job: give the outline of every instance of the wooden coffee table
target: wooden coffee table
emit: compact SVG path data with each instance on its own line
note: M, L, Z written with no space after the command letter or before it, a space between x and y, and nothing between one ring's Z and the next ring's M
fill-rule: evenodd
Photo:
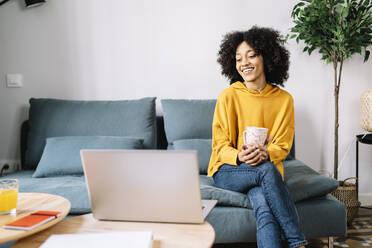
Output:
M20 239L41 231L45 229L54 225L62 220L69 213L71 205L68 200L60 196L48 194L38 193L18 193L17 211L15 216L11 215L6 215L0 216L0 244L15 240ZM49 211L60 211L61 215L57 218L42 225L34 229L28 231L18 230L12 230L4 229L3 225L25 216L31 213L42 210Z
M87 214L81 216L69 218L48 229L19 241L11 247L17 248L24 247L39 247L47 238L53 234L93 233L120 231L152 231L153 235L153 248L165 248L184 247L203 248L212 247L214 241L215 235L214 229L207 221L202 224L178 224L158 223L136 222L106 221L99 221L93 218L92 214Z

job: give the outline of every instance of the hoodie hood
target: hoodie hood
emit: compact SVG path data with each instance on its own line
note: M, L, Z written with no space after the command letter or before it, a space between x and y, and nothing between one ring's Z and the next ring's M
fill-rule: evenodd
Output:
M269 97L277 95L280 93L280 88L276 86L272 86L272 85L267 83L264 89L260 92L247 88L244 83L238 81L229 86L231 87L238 90L246 93L250 95L264 97Z

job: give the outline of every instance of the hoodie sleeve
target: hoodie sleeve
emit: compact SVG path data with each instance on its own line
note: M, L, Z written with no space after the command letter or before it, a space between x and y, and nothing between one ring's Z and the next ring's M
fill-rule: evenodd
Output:
M235 112L230 110L227 105L227 101L223 95L218 98L216 105L213 121L212 128L212 155L215 159L217 164L224 164L237 165L237 159L238 151L236 148L236 141L237 137L235 128L236 126L236 118L231 114Z
M294 108L293 99L290 95L289 101L288 99L287 104L283 104L283 107L280 112L279 112L275 121L275 128L272 129L277 131L275 133L271 134L273 137L271 142L269 143L268 148L270 159L270 161L276 165L282 161L286 158L290 151L292 146L295 128L294 115Z

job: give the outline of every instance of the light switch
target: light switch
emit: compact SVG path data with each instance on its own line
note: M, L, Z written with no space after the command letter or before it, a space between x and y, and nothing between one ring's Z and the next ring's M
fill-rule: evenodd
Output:
M22 74L7 74L6 77L6 86L9 88L18 88L23 87L23 78Z

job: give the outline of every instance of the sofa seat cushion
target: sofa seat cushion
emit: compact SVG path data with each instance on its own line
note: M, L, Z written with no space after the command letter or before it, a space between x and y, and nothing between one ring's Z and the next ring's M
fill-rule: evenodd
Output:
M296 203L296 207L299 215L301 226L306 238L309 239L320 237L335 236L346 236L346 229L347 225L346 206L331 195L332 194L327 194L327 195L306 200Z
M66 136L64 137L57 137L47 138L46 144L40 161L32 177L44 177L68 175L83 175L84 171L83 170L80 154L80 150L85 149L143 149L143 139L139 139L127 137L109 136Z
M206 218L206 221L211 224L215 231L215 244L222 243L232 243L255 242L256 240L256 220L255 215L253 209L242 208L225 206L215 206ZM232 244L231 247L235 247Z
M341 203L329 194L327 195L295 203L300 220L300 225L306 238L308 239L331 236L346 236L346 212L345 205ZM253 209L251 209L232 207L226 207L216 206L209 214L206 219L213 227L216 234L215 243L231 243L256 242L256 221Z
M37 178L33 178L32 175L34 171L30 170L24 170L1 177L1 179L10 178L15 178L19 180L19 193L26 192L45 193L57 195L64 197L70 201L71 207L70 214L81 214L90 213L91 209L84 176L65 176L59 177Z
M15 178L19 179L20 188L20 192L34 192L47 193L59 195L69 199L72 205L71 210L72 214L86 213L91 211L85 181L83 176L69 176L42 178L32 178L33 171L25 170L1 178ZM336 180L327 177L319 174L298 160L284 161L285 175L285 179L291 196L295 203L309 199L323 196L337 188L338 184ZM200 175L200 183L202 199L213 199L218 200L218 206L228 206L252 209L249 199L246 194L236 192L222 189L215 187L213 179L204 175Z
M52 137L71 136L120 136L140 138L144 140L143 144L145 149L154 149L156 146L155 141L156 129L155 98L146 98L134 100L106 101L81 101L50 99L40 99L30 98L29 123L28 121L29 129L27 140L27 146L25 156L25 162L22 169L35 169L41 157L46 142L46 138Z
M213 179L209 178L204 175L201 175L201 185L200 186L202 199L207 199L205 200L211 199L216 200L218 201L217 205L222 206L230 206L247 208L252 209L252 206L249 199L246 195L241 193L218 188L208 182L208 184L204 184L202 181L208 181L205 179L211 179L213 182Z
M338 183L335 179L329 178L316 172L298 160L283 161L285 180L290 195L295 203L312 198L323 196L333 191L338 187ZM252 206L246 194L222 189L216 187L212 178L202 175L201 174L200 179L202 198L205 199L213 199L218 201L217 205L249 208L252 209Z

